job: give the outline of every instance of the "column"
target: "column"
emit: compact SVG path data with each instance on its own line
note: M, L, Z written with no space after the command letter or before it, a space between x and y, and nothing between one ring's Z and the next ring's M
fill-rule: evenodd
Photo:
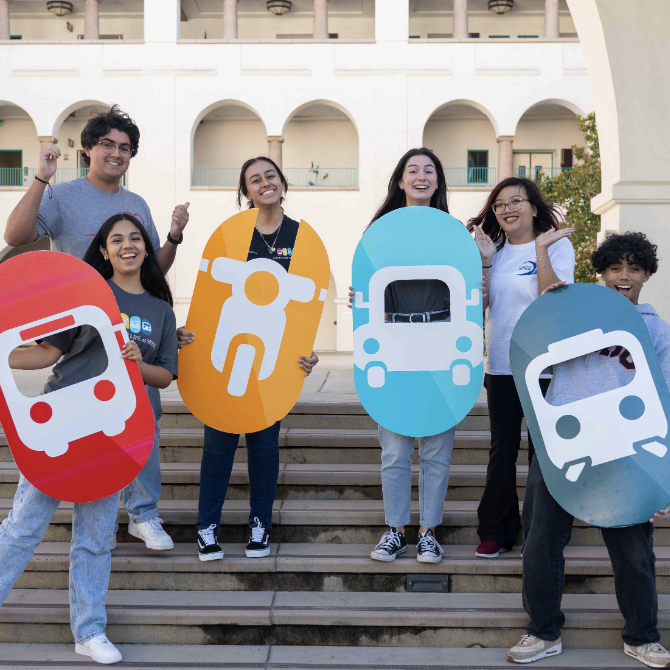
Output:
M144 38L146 43L156 43L175 42L179 39L179 35L181 18L181 5L180 0L144 0Z
M559 0L545 0L544 31L544 35L545 39L558 39L559 35Z
M84 9L85 13L84 20L84 39L89 40L98 40L100 35L99 26L99 0L85 0L85 4Z
M267 136L268 144L268 157L272 159L281 169L283 169L282 146L284 140L283 136Z
M237 5L239 0L223 0L223 39L229 39L233 40L238 38L238 26Z
M10 20L9 5L13 0L0 0L0 40L10 40Z
M314 0L313 36L314 39L324 40L328 40L328 13L327 4L328 0Z
M500 136L497 138L498 146L498 156L497 183L513 175L513 146L514 136Z
M468 25L468 0L453 0L453 37L457 39L467 39L469 34Z

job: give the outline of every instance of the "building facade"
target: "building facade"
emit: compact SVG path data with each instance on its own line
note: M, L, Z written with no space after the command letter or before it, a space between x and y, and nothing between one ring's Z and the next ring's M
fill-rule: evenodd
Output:
M48 12L46 0L0 0L0 228L34 177L40 147L57 137L63 153L56 180L71 179L83 174L79 136L91 109L117 102L141 126L141 146L127 174L127 187L147 199L162 238L166 235L174 205L190 201L191 219L170 276L179 323L185 321L202 250L213 229L236 212L236 186L242 162L252 155L268 154L282 164L291 187L284 208L291 217L308 221L321 235L329 252L332 276L316 349L346 351L352 349L351 316L347 307L353 251L364 229L385 194L392 168L408 148L425 145L437 152L446 168L451 213L463 222L477 213L496 181L513 174L537 178L571 166L571 145L584 143L575 118L593 109L585 62L565 0L293 0L73 0L63 17Z

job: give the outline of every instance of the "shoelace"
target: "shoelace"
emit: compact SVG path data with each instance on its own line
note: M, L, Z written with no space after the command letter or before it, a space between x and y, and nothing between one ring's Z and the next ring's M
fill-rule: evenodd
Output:
M258 518L253 519L257 525L251 529L251 542L257 542L262 543L265 531L265 530Z
M215 531L216 526L213 524L207 528L199 530L198 533L206 546L212 545L216 544Z
M395 546L401 547L401 543L399 534L392 531L387 531L382 537L376 548L377 549L391 550Z
M163 520L157 517L147 520L153 533L160 533L164 532L162 528Z
M440 554L435 537L427 533L421 537L416 548L420 551L431 551L437 554Z
M111 644L105 635L99 635L101 636L96 636L96 637L89 641L89 646L99 647L97 646L99 646Z
M531 646L535 643L536 637L531 635L526 634L521 637L521 640L517 646L521 647L526 646Z
M643 649L643 653L649 652L662 653L667 650L658 643L651 643L648 645L646 650Z

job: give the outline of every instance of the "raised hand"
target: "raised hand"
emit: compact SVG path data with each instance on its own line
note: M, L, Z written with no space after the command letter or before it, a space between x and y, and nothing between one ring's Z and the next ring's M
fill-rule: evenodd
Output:
M489 235L484 232L481 225L474 227L475 236L474 238L479 250L482 260L482 264L486 266L490 266L493 258L497 250L495 243L491 239Z
M38 159L38 164L37 177L44 181L49 181L57 171L57 161L61 154L60 149L53 142L40 152Z
M187 202L182 205L177 205L174 210L172 216L171 223L170 236L177 241L181 236L189 220L189 216L188 209L191 203Z
M541 234L535 239L536 249L539 250L545 250L562 238L569 237L575 230L575 228L564 228L557 230L553 230L547 231Z

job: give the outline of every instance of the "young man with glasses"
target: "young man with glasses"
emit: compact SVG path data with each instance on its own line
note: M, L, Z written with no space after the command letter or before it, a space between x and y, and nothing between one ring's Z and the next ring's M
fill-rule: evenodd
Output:
M177 246L183 240L183 230L188 222L188 202L174 209L167 241L162 247L148 205L142 197L125 189L120 183L139 147L140 132L133 120L115 105L109 109L93 113L82 132L81 141L90 170L85 177L51 186L49 182L56 172L60 149L54 144L49 145L39 154L39 166L34 182L9 216L4 239L10 246L20 246L34 242L45 236L51 238L51 249L82 258L102 224L114 214L129 213L144 225L155 250L158 262L163 272L167 273L175 258ZM130 516L129 533L143 540L149 549L166 550L174 548L172 540L162 527L157 505L161 484L158 454L153 454L138 478L124 490L124 503ZM156 420L160 419L160 399L158 389L147 387ZM110 540L110 548L117 546L114 534Z

